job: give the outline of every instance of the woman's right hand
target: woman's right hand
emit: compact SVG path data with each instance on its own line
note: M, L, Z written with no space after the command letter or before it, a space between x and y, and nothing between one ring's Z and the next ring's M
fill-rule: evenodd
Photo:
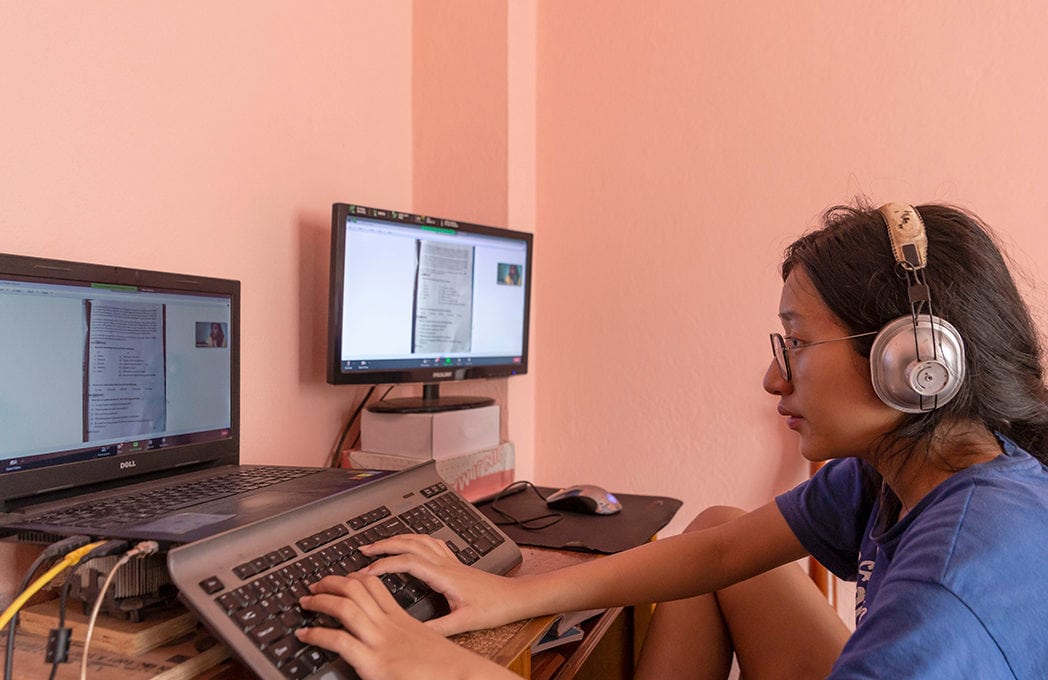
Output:
M360 571L364 574L408 573L426 583L429 587L445 596L450 606L450 614L425 622L445 636L467 631L495 627L524 617L515 603L527 600L515 598L519 579L498 576L461 563L443 541L426 535L406 534L392 537L360 548L363 554L380 558Z

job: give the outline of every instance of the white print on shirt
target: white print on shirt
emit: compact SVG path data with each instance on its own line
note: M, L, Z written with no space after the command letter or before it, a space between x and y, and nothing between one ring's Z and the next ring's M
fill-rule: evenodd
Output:
M865 585L869 582L875 564L874 560L861 560L858 565L856 588L855 619L857 625L867 612L867 608L865 604L866 589Z

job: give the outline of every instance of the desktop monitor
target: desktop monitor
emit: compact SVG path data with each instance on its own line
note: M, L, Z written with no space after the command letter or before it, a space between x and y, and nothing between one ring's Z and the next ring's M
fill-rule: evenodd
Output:
M381 400L368 409L387 412L431 412L475 407L492 403L492 398L439 394L441 382L522 374L527 372L530 292L533 236L529 233L359 205L335 203L332 214L327 381L332 384L379 384L422 383L423 397Z

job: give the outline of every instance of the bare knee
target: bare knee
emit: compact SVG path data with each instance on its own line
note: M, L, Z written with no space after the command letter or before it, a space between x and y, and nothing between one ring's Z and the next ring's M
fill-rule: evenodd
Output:
M700 512L690 523L685 529L685 532L695 531L719 525L746 514L746 512L740 508L729 506L711 506Z

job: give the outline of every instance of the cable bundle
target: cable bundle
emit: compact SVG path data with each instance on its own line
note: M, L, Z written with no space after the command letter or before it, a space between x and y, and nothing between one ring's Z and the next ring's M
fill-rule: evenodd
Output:
M21 593L0 616L0 630L9 624L4 673L4 680L10 680L13 676L13 656L18 613L29 599L68 568L76 568L87 561L125 551L109 572L96 599L89 621L84 647L81 668L81 678L86 678L88 650L95 623L105 595L117 571L133 557L153 554L159 550L159 545L154 541L143 541L129 550L127 541L117 540L90 542L87 536L74 536L55 543L47 547L29 568L20 585ZM64 626L66 602L72 579L67 579L62 592L58 627L52 630L48 643L46 660L52 663L51 678L56 675L58 664L67 660L71 630ZM29 581L42 565L56 558L60 558L46 572L29 586Z

